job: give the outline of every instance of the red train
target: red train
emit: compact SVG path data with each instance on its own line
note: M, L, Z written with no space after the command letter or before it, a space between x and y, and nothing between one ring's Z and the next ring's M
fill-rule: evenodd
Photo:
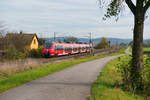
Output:
M43 51L43 56L46 57L56 56L65 55L73 54L80 53L89 52L90 48L90 44L78 44L64 43L58 43L55 42L51 43L45 43L45 45Z

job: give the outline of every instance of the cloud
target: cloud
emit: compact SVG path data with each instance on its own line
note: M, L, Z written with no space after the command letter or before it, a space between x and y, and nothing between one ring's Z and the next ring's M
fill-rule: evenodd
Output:
M98 37L105 36L109 37L128 38L132 38L132 34L131 34L134 23L133 19L133 15L131 13L129 9L125 9L118 22L115 22L114 19L108 19L107 21L103 21L102 18L103 14L104 14L103 10L98 7L98 5L97 0L2 0L0 5L1 7L0 9L2 17L2 20L5 20L9 28L9 30L23 30L26 32L32 32L43 33L43 36L53 36L53 32L59 32L63 37L63 33L67 33L69 35L73 35L79 37L83 37L89 32L93 32L93 37ZM148 18L145 23L146 27L145 28L144 35L145 33L146 38L150 38L148 34L149 33L150 33L149 27L150 29L150 22L149 24L150 19Z

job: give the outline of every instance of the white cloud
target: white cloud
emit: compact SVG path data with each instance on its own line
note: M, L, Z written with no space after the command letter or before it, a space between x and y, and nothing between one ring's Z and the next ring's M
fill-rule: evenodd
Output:
M97 0L2 0L1 6L0 10L2 15L2 20L5 20L10 30L23 30L27 32L29 32L46 33L42 36L52 36L53 32L58 32L62 33L64 32L68 32L75 36L83 36L87 33L90 32L94 32L93 37L107 36L108 37L128 38L132 38L131 30L133 27L133 16L130 11L129 9L126 9L123 14L122 16L121 14L119 21L117 22L111 19L109 19L106 21L102 21L102 17L103 13L101 9L99 9L97 2ZM150 25L149 23L150 19L148 18L145 23L146 27L145 28L144 34L145 38L150 38L150 35L147 34L150 33L149 27L150 29Z

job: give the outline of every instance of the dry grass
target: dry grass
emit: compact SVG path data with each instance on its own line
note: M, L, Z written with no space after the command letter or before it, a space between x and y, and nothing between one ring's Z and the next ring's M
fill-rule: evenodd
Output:
M50 59L35 59L30 58L22 60L10 61L0 62L0 80L11 75L15 73L19 73L24 72L28 70L38 68L43 65L46 64L50 64L58 62L62 62L68 60L68 59L59 60L53 61Z

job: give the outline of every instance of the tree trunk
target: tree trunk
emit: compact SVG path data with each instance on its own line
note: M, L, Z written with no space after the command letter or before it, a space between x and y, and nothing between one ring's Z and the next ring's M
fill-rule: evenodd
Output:
M135 20L134 30L133 43L132 58L131 76L132 85L134 89L142 89L143 87L142 70L143 72L143 37L144 21L144 13L143 15L140 9L137 13L136 11L135 18L134 22Z

